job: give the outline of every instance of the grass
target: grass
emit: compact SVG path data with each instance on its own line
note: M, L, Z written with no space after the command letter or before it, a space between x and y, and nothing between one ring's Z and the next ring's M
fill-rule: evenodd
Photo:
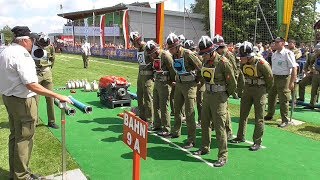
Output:
M127 78L130 83L134 86L136 86L137 75L138 69L137 64L128 62L116 61L92 57L90 59L89 69L84 69L83 66L81 56L77 55L58 54L54 69L53 70L53 75L55 87L64 87L68 80L86 79L89 81L97 80L101 77L109 75L121 76ZM36 129L35 144L30 165L31 168L34 172L45 175L53 174L61 172L61 144L51 133L46 126L41 125ZM8 171L9 167L8 162L8 147L7 145L9 132L8 125L8 117L4 106L0 104L0 179L5 179L8 175ZM306 123L299 126L293 126L283 129L285 130L315 140L320 141L320 126L310 123ZM230 110L232 117L239 117L239 105L230 104ZM79 167L74 160L68 154L68 169L74 169ZM276 123L274 120L270 122L266 122L267 125L276 127ZM254 117L252 109L249 117L249 121L252 121ZM307 92L310 92L310 88L307 88ZM281 118L278 114L275 118Z

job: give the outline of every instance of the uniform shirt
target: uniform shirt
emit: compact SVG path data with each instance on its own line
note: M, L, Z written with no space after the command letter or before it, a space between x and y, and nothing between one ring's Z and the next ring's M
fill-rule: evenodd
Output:
M214 77L214 83L218 85L226 86L227 93L230 95L231 94L236 90L236 86L237 84L233 69L231 64L229 60L226 58L222 56L220 56L217 52L216 55L213 60L208 60L203 62L203 67L210 68L215 68ZM203 81L204 81L203 77L202 80Z
M146 65L140 65L139 63L139 71L153 71L153 68L152 63L146 51L146 46L145 43L140 49L139 47L138 52L144 52L144 56Z
M90 44L89 43L85 43L81 46L82 52L82 54L83 52L86 56L91 55L90 46Z
M36 70L35 63L30 54L25 48L15 43L10 46L4 49L0 54L0 93L6 96L14 96L22 98L28 98L37 94L27 89L26 84L34 83L38 83L38 78L36 74Z
M269 64L263 57L256 56L252 57L254 58L252 62L250 63L246 63L252 65L256 65L256 68L258 77L250 76L249 76L245 73L243 73L246 78L255 79L259 79L259 78L264 80L267 90L268 90L272 87L273 83L273 76L271 68ZM243 72L244 71L243 66L242 64L241 68Z
M287 75L291 74L291 69L296 66L295 56L294 56L293 52L285 48L283 48L280 52L276 51L273 53L271 61L272 61L272 71L274 75Z
M173 60L171 55L168 51L162 50L161 49L158 57L158 59L162 60L161 61L161 67L162 71L167 72L168 72L168 75L170 79L170 81L175 81L175 75L176 75L173 65ZM157 78L157 72L156 74L156 80Z

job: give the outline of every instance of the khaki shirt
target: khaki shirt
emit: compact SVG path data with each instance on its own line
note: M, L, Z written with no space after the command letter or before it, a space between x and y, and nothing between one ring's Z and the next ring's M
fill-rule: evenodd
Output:
M302 57L302 53L300 49L296 48L292 49L289 49L294 53L295 57L296 61L297 61Z
M167 75L170 79L171 83L173 81L175 81L175 75L176 75L175 71L173 67L173 61L172 57L170 53L164 50L160 50L159 56L158 57L161 61L161 67L162 71L167 73ZM157 79L158 73L155 73L155 79Z

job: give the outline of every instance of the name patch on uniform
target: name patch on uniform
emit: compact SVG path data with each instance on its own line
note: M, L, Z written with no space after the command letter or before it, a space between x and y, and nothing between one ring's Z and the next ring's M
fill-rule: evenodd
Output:
M175 71L176 69L177 74L181 75L186 74L187 74L186 68L185 67L184 58L179 58L181 59L174 59L174 64L173 64L174 66Z
M154 59L153 64L153 68L158 72L162 72L161 61L160 59Z
M215 68L209 68L203 67L201 70L201 74L204 79L206 83L213 84L214 84L214 78Z
M144 52L137 52L137 59L139 64L142 65L146 65L145 59Z

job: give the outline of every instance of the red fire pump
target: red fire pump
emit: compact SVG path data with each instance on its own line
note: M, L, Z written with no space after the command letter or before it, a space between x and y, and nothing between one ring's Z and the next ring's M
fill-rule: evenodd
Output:
M130 85L126 79L122 77L112 76L106 76L99 79L99 88L98 97L100 97L100 101L104 106L105 104L108 108L112 108L126 106L131 106L131 100L130 95L128 92L128 88Z

